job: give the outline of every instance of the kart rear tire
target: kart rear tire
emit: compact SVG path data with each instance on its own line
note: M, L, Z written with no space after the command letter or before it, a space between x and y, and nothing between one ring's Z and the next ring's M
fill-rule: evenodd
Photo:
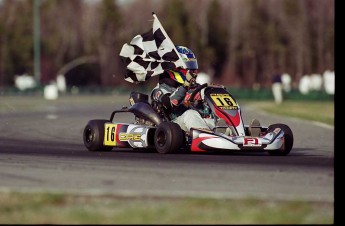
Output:
M84 128L83 137L84 144L87 149L92 152L101 151L110 151L114 148L111 146L105 146L103 145L104 135L104 124L111 121L107 120L90 120Z
M285 156L289 154L293 146L294 139L293 137L293 133L289 126L288 126L284 124L273 124L269 126L267 132L270 132L277 128L279 128L283 130L284 134L284 141L285 139L284 145L285 146L280 149L276 150L268 150L268 153L273 156Z
M161 122L156 129L154 137L154 141L155 147L158 152L162 154L174 153L178 151L182 146L184 141L184 134L182 130L178 124L171 122Z

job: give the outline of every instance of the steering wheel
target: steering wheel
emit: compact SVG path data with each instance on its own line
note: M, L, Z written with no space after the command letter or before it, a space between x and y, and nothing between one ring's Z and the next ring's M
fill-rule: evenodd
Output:
M197 86L193 91L190 97L186 102L188 106L189 106L194 110L198 111L200 113L198 109L195 107L193 103L194 103L194 99L197 93L201 91L204 88L208 86L208 85L209 84L205 83L201 85L199 83Z

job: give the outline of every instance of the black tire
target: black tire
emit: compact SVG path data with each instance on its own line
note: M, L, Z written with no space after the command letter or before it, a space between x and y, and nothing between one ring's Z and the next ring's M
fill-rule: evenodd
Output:
M269 126L267 132L270 132L277 128L279 128L283 130L284 134L284 138L285 142L284 143L284 147L281 148L283 149L273 150L269 150L268 153L273 156L285 156L289 154L293 146L294 139L293 137L293 133L289 126L288 126L284 124L273 124Z
M110 151L114 148L111 146L105 146L103 145L104 135L104 124L111 121L107 120L90 120L84 128L83 137L84 144L88 150L93 152L100 151Z
M154 137L154 142L156 150L160 153L165 154L177 152L182 146L184 141L184 134L182 130L178 124L171 122L161 122L156 129Z

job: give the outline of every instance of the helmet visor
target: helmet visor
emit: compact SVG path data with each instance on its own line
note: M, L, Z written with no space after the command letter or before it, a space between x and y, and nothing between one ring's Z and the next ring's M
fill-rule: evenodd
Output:
M194 59L192 60L185 61L185 62L187 69L195 70L198 69L198 65L197 60Z

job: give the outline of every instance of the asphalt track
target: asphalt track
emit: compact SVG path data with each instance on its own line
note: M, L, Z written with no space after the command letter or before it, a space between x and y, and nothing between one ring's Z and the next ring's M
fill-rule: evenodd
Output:
M84 147L82 137L83 129L89 119L109 119L112 110L128 105L126 98L121 97L117 102L105 104L104 102L67 102L48 101L41 107L33 111L25 111L14 108L0 114L0 191L54 191L99 194L178 196L191 196L225 198L241 198L245 197L298 200L334 202L334 128L299 120L269 115L247 106L242 106L243 119L247 125L253 117L260 119L262 126L280 122L289 125L294 133L294 147L289 156L271 156L266 153L226 153L204 154L165 154L128 150L115 150L111 152L90 152ZM117 117L118 121L132 121L123 113ZM0 101L11 109L11 103L6 101L6 97Z

